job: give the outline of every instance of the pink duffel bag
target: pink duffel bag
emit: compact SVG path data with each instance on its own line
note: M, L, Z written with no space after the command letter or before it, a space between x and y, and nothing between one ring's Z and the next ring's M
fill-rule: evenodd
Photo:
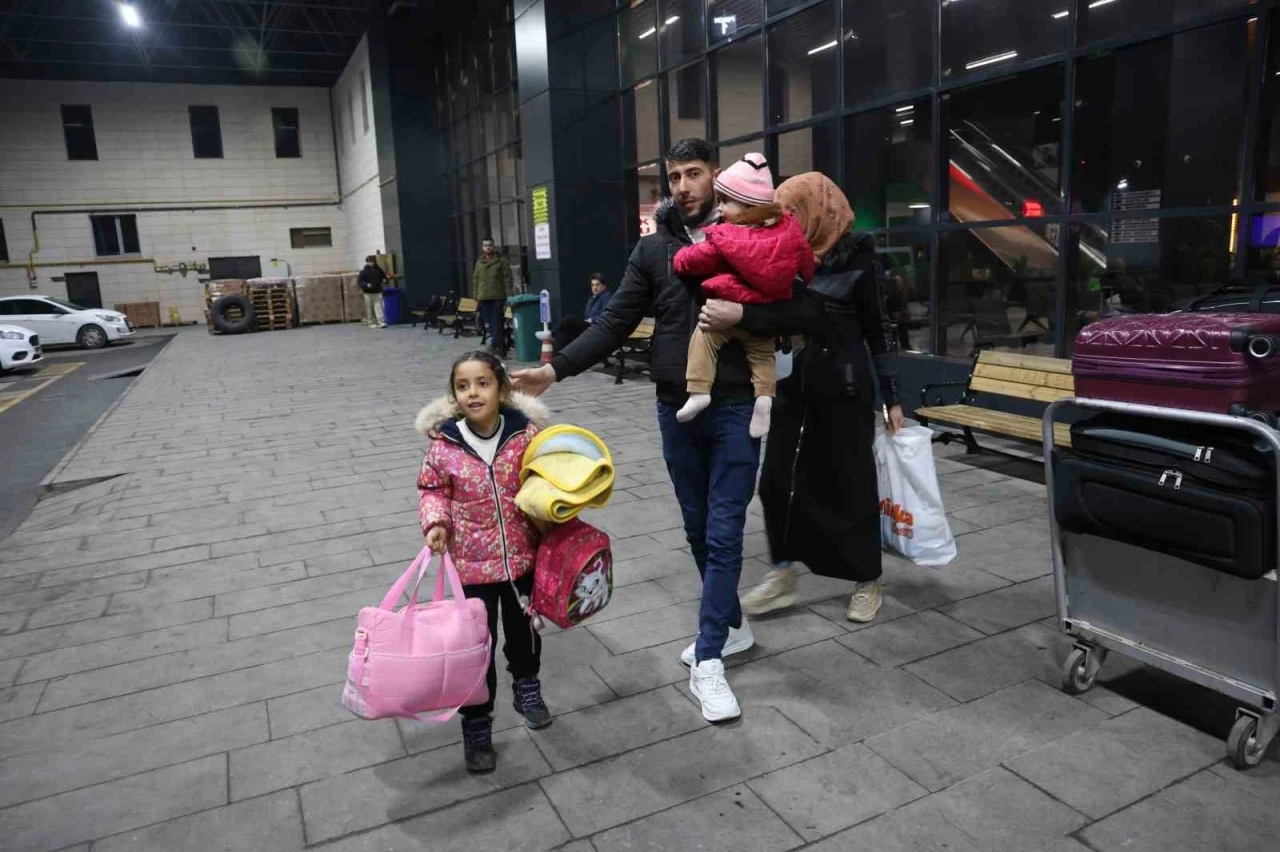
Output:
M447 553L441 556L433 601L419 605L418 590L432 559L430 550L426 547L391 588L378 607L364 607L359 612L354 647L349 657L348 674L342 697L343 704L357 716L370 720L397 717L447 722L460 708L488 701L486 678L492 641L487 624L486 608L482 600L465 598L457 571ZM406 606L397 611L393 609L412 581L414 585ZM454 597L444 598L444 583L447 576Z
M543 538L537 553L532 611L562 628L570 628L602 610L611 600L613 589L612 559L609 535L577 519L573 519L552 528Z

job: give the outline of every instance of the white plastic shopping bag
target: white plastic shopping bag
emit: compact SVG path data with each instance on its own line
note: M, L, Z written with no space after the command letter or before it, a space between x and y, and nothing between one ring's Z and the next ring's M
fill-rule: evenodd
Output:
M953 560L958 553L942 502L934 464L931 430L909 421L895 436L878 428L874 444L879 488L882 543L921 566L942 566Z

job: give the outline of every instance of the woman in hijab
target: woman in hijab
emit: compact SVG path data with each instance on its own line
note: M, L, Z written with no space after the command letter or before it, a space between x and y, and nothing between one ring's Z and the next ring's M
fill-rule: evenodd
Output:
M813 282L786 306L742 306L710 301L703 311L701 324L712 329L736 326L752 334L795 334L792 375L779 382L761 477L760 489L774 570L741 600L745 613L759 615L793 606L797 580L792 561L804 562L814 574L853 581L856 585L846 613L849 621L870 622L882 605L880 514L873 446L876 414L872 370L878 374L880 393L887 408L887 428L895 432L903 423L896 378L891 362L892 338L883 323L873 237L851 233L854 214L842 190L820 173L807 173L784 182L776 192L777 202L795 216L807 235L818 265Z

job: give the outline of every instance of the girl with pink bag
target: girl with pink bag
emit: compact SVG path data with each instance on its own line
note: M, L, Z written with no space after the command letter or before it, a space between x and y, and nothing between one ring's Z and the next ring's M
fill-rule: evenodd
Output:
M539 678L541 642L528 617L540 531L515 505L524 453L548 411L537 401L513 392L504 364L492 354L477 351L461 356L452 366L448 395L421 410L415 426L430 439L417 484L420 494L419 517L429 548L438 553L448 552L454 561L466 597L483 600L487 611L489 632L495 646L500 614L505 638L503 649L513 681L513 706L531 730L550 726L552 718L542 696ZM492 746L492 713L495 705L496 673L492 649L487 673L488 701L461 709L466 767L469 772L492 772L498 758Z

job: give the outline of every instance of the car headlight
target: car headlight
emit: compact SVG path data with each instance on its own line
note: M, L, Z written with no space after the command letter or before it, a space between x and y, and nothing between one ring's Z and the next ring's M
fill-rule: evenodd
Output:
M0 332L0 339L13 340L21 340L25 339L25 335L21 332L9 331Z
M125 316L110 314L101 314L95 314L99 319L112 324L124 324L126 320Z

